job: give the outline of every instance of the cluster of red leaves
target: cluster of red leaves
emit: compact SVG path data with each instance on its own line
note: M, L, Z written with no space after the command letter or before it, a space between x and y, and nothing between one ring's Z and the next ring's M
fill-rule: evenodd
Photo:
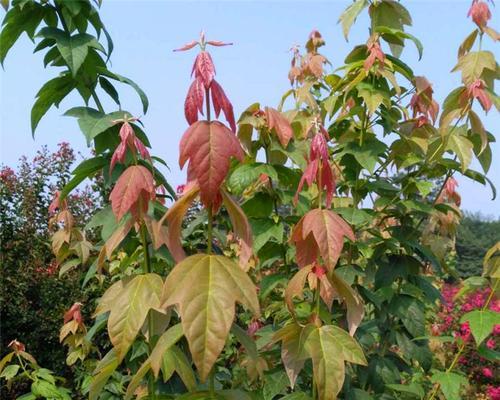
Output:
M79 326L83 326L83 318L81 313L81 309L82 303L76 302L71 307L64 315L64 324L65 324L73 320L76 321Z
M325 189L326 195L326 205L329 209L335 189L335 176L330 163L328 151L327 140L329 137L328 132L320 125L318 128L319 132L315 134L312 140L311 145L309 158L307 166L300 181L294 200L297 204L299 194L302 190L305 182L309 187L316 181L319 191Z
M124 118L124 119L115 121L115 123L122 123L119 133L121 141L113 154L111 161L110 170L110 175L113 170L116 162L124 163L126 155L127 148L134 154L139 153L143 159L151 159L148 150L139 138L137 138L133 129L129 122L130 121L135 121L135 118L131 119Z
M466 105L470 101L476 99L478 100L484 110L487 112L491 109L493 103L489 95L486 90L485 82L481 79L477 79L469 85L467 87L462 93L460 99L461 104Z
M417 118L417 127L419 127L429 123L429 118L434 124L436 120L439 112L439 105L433 98L433 91L431 83L423 76L417 76L415 79L415 84L416 92L412 97L410 101L410 106L413 111L413 118Z
M481 0L473 0L473 1L468 13L468 17L471 17L474 23L482 30L486 27L489 20L491 19L492 15L487 3Z
M293 54L291 64L291 68L288 75L290 81L292 85L296 82L302 83L307 77L312 77L315 79L320 79L323 74L323 65L329 61L324 56L318 53L317 49L325 44L325 42L320 34L317 30L313 30L310 34L306 45L307 53L303 56L301 56L298 46L294 46L291 50Z
M189 127L184 134L180 143L180 153L179 164L182 169L188 160L188 182L196 182L200 189L200 198L205 207L217 210L221 203L220 187L228 172L230 163L231 156L242 161L244 156L243 150L236 136L223 124L217 121L198 121Z
M136 164L128 167L119 177L109 197L113 212L119 222L129 210L136 222L146 214L148 207L150 201L156 198L154 179L150 170L144 166ZM125 162L127 147L132 154L135 162L138 154L143 158L151 160L150 154L142 142L136 135L130 123L137 120L136 118L127 118L126 116L122 119L114 121L122 124L119 133L121 141L113 154L110 167L110 174L117 162L123 163Z
M133 217L137 221L147 212L149 201L155 199L155 189L153 177L151 173L146 167L139 165L133 165L128 167L118 179L110 195L110 199L113 212L119 222L125 214L130 211Z
M373 35L375 36L370 37L367 43L367 48L368 56L365 60L363 65L365 70L369 71L378 59L378 68L383 69L385 62L385 55L382 50L380 45L378 35Z
M452 177L450 177L445 181L442 192L438 195L437 203L450 202L456 204L457 207L459 207L461 203L461 195L457 192L456 188L458 187L458 182Z
M215 79L215 67L211 55L205 49L206 45L219 46L231 45L231 43L226 43L218 41L205 41L204 33L202 32L199 41L193 41L174 51L185 51L199 45L201 50L196 57L193 65L192 72L194 79L188 91L185 101L184 109L187 122L191 125L198 121L198 113L203 114L204 101L209 101L210 95L216 116L217 119L222 111L233 132L236 132L236 125L234 115L233 107L220 84Z
M228 172L231 156L242 161L244 154L243 150L235 135L236 129L233 107L222 88L215 80L215 68L211 56L205 49L206 45L223 46L231 44L217 41L206 41L203 32L198 42L192 41L175 51L186 51L199 44L201 50L196 57L193 68L194 81L189 89L185 103L185 110L186 118L190 126L183 135L180 144L180 153L179 164L182 169L188 160L188 182L198 186L201 201L206 208L217 211L221 204L222 200L220 188ZM222 110L231 128L231 130L219 121L198 121L198 113L203 114L203 107L204 101L208 102L211 95L215 116L218 118ZM207 103L207 114L211 106Z
M297 264L301 267L316 263L320 255L328 270L333 270L340 256L342 250L345 237L353 241L355 240L354 234L351 227L338 215L331 210L323 209L313 209L304 215L294 228L291 237L291 241L295 243L296 249Z

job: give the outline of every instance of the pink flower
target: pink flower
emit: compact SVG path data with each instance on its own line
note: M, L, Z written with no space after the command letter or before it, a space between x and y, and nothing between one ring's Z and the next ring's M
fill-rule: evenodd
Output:
M493 378L493 373L491 369L487 367L483 367L485 368L482 368L482 374L487 378Z
M496 344L494 339L489 339L488 341L487 339L486 346L487 348L492 350L493 349L494 349Z
M493 329L493 334L496 335L500 335L500 324L496 324L494 328Z
M487 391L486 389L486 394L489 396L490 400L500 400L500 387L488 386Z
M472 4L467 15L467 16L472 18L473 22L482 30L485 28L492 15L486 2L479 0L473 0Z

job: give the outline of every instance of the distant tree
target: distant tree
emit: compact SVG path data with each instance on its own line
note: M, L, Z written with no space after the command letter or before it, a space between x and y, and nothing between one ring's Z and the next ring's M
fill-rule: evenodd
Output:
M483 258L487 250L500 240L500 219L495 220L484 216L478 213L466 213L458 228L456 241L457 263L457 270L462 277L466 277L482 274L482 268Z
M57 187L61 187L68 182L72 166L76 158L74 151L65 143L60 143L56 152L51 152L44 146L31 161L23 156L15 170L7 166L0 166L0 263L2 267L0 282L0 318L2 322L1 346L4 350L11 340L17 339L23 342L41 365L59 372L65 365L65 349L60 345L58 337L64 311L76 300L84 300L79 273L66 274L63 279L58 279L58 266L51 251L49 221L49 207ZM87 220L96 210L99 205L98 195L92 186L86 186L67 198L72 212L79 224L85 224Z

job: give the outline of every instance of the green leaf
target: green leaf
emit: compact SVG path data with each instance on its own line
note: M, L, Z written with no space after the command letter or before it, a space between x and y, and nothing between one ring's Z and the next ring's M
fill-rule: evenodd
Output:
M97 67L97 71L102 75L112 79L127 84L133 88L139 96L142 103L143 109L143 113L146 114L148 109L149 103L147 96L144 92L135 82L130 79L117 74L110 71L105 68Z
M367 223L373 220L372 214L363 209L359 209L352 207L341 207L339 208L335 208L334 211L341 215L349 224L354 225L359 225Z
M390 308L393 313L400 318L404 326L413 337L417 337L425 335L425 317L423 304L419 301L409 296L404 295L400 295L392 299Z
M163 282L162 278L158 275L152 273L136 275L133 279L126 282L123 286L110 301L109 305L110 313L108 320L108 330L110 339L115 349L118 360L122 360L125 356L142 326L147 316L148 311L152 308L158 308L160 304L160 295Z
M273 219L267 218L251 218L249 221L251 226L254 237L253 249L256 254L265 244L274 239L279 243L283 242L284 228L283 223L275 223Z
M235 335L237 339L244 347L247 353L251 358L256 359L258 358L258 353L256 345L252 338L240 327L235 323L231 326L231 333Z
M500 324L500 314L490 310L475 310L463 315L460 320L462 324L468 320L472 335L473 335L477 345L478 346L491 334L493 329L496 324Z
M34 2L30 2L23 8L17 6L10 9L7 13L3 21L3 27L0 36L0 63L3 64L7 54L10 49L20 37L23 32L26 32L29 37L33 38L36 29L44 17L45 12L44 8L39 4Z
M151 364L151 368L154 372L155 378L157 378L163 361L163 357L164 353L178 341L183 335L182 324L176 324L163 333L158 340L149 358Z
M368 0L356 0L353 4L349 5L349 7L344 11L340 17L338 22L341 23L345 39L348 40L348 35L351 27L357 18L364 8L366 8L368 4Z
M415 397L419 399L423 399L425 395L425 394L424 390L422 386L416 383L411 383L407 385L397 384L386 384L386 387L390 388L390 389L395 391L414 395Z
M264 400L272 400L277 395L281 394L284 390L289 384L288 377L284 371L278 371L273 373L265 375L265 383L263 389L263 394Z
M466 171L472 160L473 150L473 145L471 141L467 138L455 132L456 133L451 133L448 137L448 143L447 150L453 151L458 157L460 161L462 173Z
M119 363L115 349L111 349L99 362L97 365L92 378L89 389L89 400L98 400L102 392L102 390L111 376L119 365Z
M205 381L212 367L223 348L230 329L233 323L235 311L235 302L239 302L251 310L256 315L260 315L259 304L254 284L245 272L231 260L222 256L198 254L189 257L177 264L167 277L164 286L162 297L163 308L176 304L180 314L185 335L195 364L198 368L201 380Z
M396 29L392 29L388 27L382 26L378 26L376 29L377 32L381 33L385 39L384 35L391 35L396 37L400 39L408 39L412 41L415 45L418 51L419 55L419 61L422 57L423 53L423 46L419 39L418 39L414 36L401 30Z
M0 374L0 378L5 378L3 379L9 380L16 376L20 368L20 366L16 364L11 364L13 365L9 365L3 369L2 373Z
M379 156L384 152L387 146L382 142L376 139L371 140L366 140L361 147L357 142L350 142L345 145L341 153L351 154L355 157L356 161L363 167L367 169L372 174L376 165L379 160Z
M311 400L310 396L303 392L293 392L295 393L291 393L281 398L281 400Z
M116 89L109 80L102 76L100 77L99 78L99 83L102 89L114 100L116 104L120 106L120 102L119 95Z
M142 379L144 378L151 368L151 362L149 357L140 367L130 381L127 387L127 390L124 399L129 400L134 397L135 392L141 383Z
M86 179L90 177L97 172L101 170L108 164L107 160L101 157L95 157L90 159L85 160L80 164L77 167L72 173L74 175L69 182L65 185L61 191L60 197L61 201L66 198L68 194L82 182Z
M278 181L278 176L276 171L273 166L261 163L252 163L248 164L242 164L236 167L229 177L227 183L229 188L233 194L240 195L248 188L258 180L261 174L266 174L274 181Z
M86 33L78 33L72 36L68 33L60 29L49 27L41 29L37 36L39 36L56 40L58 50L64 59L72 73L74 78L88 55L89 48L93 48L105 52L104 49L94 36Z
M118 111L108 114L104 114L92 108L86 107L74 107L64 113L64 116L69 116L77 118L79 126L87 140L87 144L90 145L91 141L97 136L113 126L114 126L114 121L121 118L131 117L130 113L123 111Z
M364 82L360 82L356 87L358 91L358 95L363 98L370 116L383 104L387 107L390 107L390 99L387 93L383 91L377 89L371 84Z
M465 85L469 85L477 79L482 79L484 70L496 71L496 63L494 54L489 51L479 51L475 52L470 52L460 58L456 66L453 68L452 72L457 71L462 71L462 80Z
M53 384L43 380L37 380L32 383L31 387L31 391L37 396L41 396L48 399L61 399L65 398L61 394L57 387Z
M348 361L366 366L366 360L359 345L348 333L337 327L332 325L325 325L321 327L316 327L308 334L305 344L305 348L312 361L315 380L320 400L335 400L342 387L345 376L345 368L344 361Z
M461 375L455 373L449 372L435 372L431 378L431 381L440 385L440 389L445 397L446 400L461 400L460 392L462 387L468 386L468 382L467 378Z
M75 87L75 81L68 75L61 75L45 83L36 95L36 100L31 111L31 124L33 137L37 126L42 117L43 117L53 104L58 107L60 103Z

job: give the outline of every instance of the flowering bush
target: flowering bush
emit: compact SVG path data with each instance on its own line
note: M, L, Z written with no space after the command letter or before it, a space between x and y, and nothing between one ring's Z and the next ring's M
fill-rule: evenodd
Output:
M496 324L491 332L479 348L475 344L468 320L463 323L463 316L472 311L486 308L495 312L500 312L500 299L491 294L491 288L482 288L462 296L460 294L461 286L454 284L443 284L441 291L442 301L440 309L432 326L432 333L437 336L448 338L449 342L437 347L440 351L442 356L437 359L444 359L448 361L454 358L459 348L463 348L456 367L468 376L470 385L470 395L475 394L486 393L491 400L500 400L500 379L497 353L500 349L500 325ZM485 306L489 298L489 304Z

